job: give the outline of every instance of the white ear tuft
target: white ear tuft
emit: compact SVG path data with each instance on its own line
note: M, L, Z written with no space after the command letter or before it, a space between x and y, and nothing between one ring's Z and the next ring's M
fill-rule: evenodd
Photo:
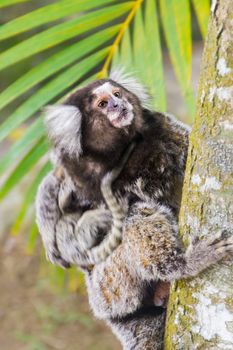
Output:
M45 107L45 122L48 132L49 137L53 143L59 150L63 149L71 156L79 157L82 153L81 138L81 126L82 116L80 111L77 107L70 105L56 105L52 106Z
M139 80L129 73L126 72L125 68L121 67L115 67L110 73L110 79L111 79L121 85L126 89L133 93L134 94L138 97L143 107L148 108L152 107L151 106L150 100L151 100L150 96L146 88Z

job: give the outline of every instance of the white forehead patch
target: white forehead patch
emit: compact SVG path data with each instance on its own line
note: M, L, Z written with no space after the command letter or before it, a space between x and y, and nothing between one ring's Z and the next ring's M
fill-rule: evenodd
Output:
M102 94L112 94L113 85L111 83L107 82L102 85L93 90L93 93L97 95Z

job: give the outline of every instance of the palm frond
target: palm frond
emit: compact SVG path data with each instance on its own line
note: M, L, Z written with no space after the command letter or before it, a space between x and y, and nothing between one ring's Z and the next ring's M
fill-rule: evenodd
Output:
M208 24L210 12L210 0L192 0L192 1L197 18L198 22L203 38L205 38L206 37Z
M29 186L24 196L24 198L19 212L17 216L14 224L12 228L11 232L15 235L19 232L20 228L29 208L34 201L38 187L40 183L44 177L52 168L51 163L47 161L42 167L31 184Z
M162 22L166 40L169 50L172 63L183 94L184 96L189 113L194 117L195 111L195 100L193 91L190 83L191 73L191 21L189 0L181 0L178 2L174 0L160 0L160 6Z
M0 109L4 108L8 104L23 94L31 88L59 71L64 68L94 51L99 47L110 40L115 36L119 29L119 25L116 25L109 28L102 30L91 36L81 40L74 44L66 48L51 56L47 59L30 70L7 88L0 94Z
M132 2L127 2L122 4L111 6L85 14L81 15L78 17L56 25L33 36L14 46L4 52L0 55L0 70L4 69L20 61L59 44L67 40L91 30L107 23L116 18L121 16L131 8Z
M18 4L19 3L28 2L31 0L0 0L0 8L8 7L12 5Z
M28 149L43 136L45 131L44 128L42 118L37 118L26 130L23 136L20 138L14 143L11 146L7 152L2 158L0 164L0 176L12 165L22 156L27 149Z
M6 39L24 32L46 24L63 18L67 16L72 15L76 12L80 12L88 10L116 1L116 0L61 0L56 3L47 5L32 12L30 12L11 21L0 27L0 40Z
M35 221L34 221L31 226L30 230L28 234L27 244L26 249L27 254L32 254L35 248L36 243L38 235L39 234L37 225Z
M11 173L6 181L0 190L0 199L2 200L8 193L24 176L28 174L29 170L35 165L48 150L48 145L47 141L44 136L42 137L23 158L17 166Z

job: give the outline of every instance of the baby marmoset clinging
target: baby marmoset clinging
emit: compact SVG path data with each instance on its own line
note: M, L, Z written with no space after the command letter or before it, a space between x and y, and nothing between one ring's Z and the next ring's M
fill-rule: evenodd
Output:
M80 198L91 202L95 211L103 201L100 189L100 181L107 172L116 167L124 151L139 133L142 139L136 146L129 159L114 185L114 190L120 192L122 196L128 200L129 210L125 220L122 242L105 261L95 265L85 272L90 304L95 315L107 321L120 339L125 349L142 349L146 348L161 349L163 333L164 313L157 315L159 309L153 309L155 288L158 280L167 282L184 277L193 276L233 251L233 238L215 237L196 242L185 251L178 237L177 219L188 145L188 128L170 116L152 111L144 106L145 91L132 78L114 75L110 79L98 80L79 90L69 97L62 106L53 107L56 118L51 118L49 128L58 165L61 164L66 170L74 186L80 188ZM50 174L44 181L38 193L37 208L37 218L40 230L49 257L56 262L63 258L58 249L57 234L66 235L65 231L59 230L52 211L59 213L57 218L65 220L65 215L61 214L58 204L59 186L55 177ZM109 217L105 211L101 219L97 215L91 225L108 227ZM75 251L74 240L67 240L67 253L65 261L69 260L69 251ZM52 201L49 216L45 213L48 200Z
M123 222L127 212L127 206L123 205L121 198L117 198L112 191L112 185L119 175L137 143L133 141L128 147L118 165L104 176L101 182L101 193L110 213L107 213L106 210L99 208L91 211L92 203L82 199L80 196L80 189L75 185L62 167L58 168L55 172L58 180L60 176L61 183L58 195L58 205L63 214L56 227L56 235L57 247L62 257L71 263L77 264L83 268L104 261L122 241ZM98 225L96 223L103 219L102 213L106 213L107 222L103 221ZM73 239L73 253L71 253L71 236ZM99 234L102 228L102 236Z

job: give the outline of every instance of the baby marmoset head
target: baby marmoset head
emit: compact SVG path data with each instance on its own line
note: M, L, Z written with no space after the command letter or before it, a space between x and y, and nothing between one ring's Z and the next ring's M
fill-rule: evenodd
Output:
M142 114L143 105L147 97L145 90L134 78L115 72L110 77L110 79L102 79L91 83L85 87L79 89L65 100L64 104L47 107L45 120L49 136L55 149L63 159L69 159L78 160L79 164L82 158L89 159L90 167L93 160L102 163L108 164L110 168L115 165L129 144L142 129L144 124ZM95 164L96 171L98 166Z

